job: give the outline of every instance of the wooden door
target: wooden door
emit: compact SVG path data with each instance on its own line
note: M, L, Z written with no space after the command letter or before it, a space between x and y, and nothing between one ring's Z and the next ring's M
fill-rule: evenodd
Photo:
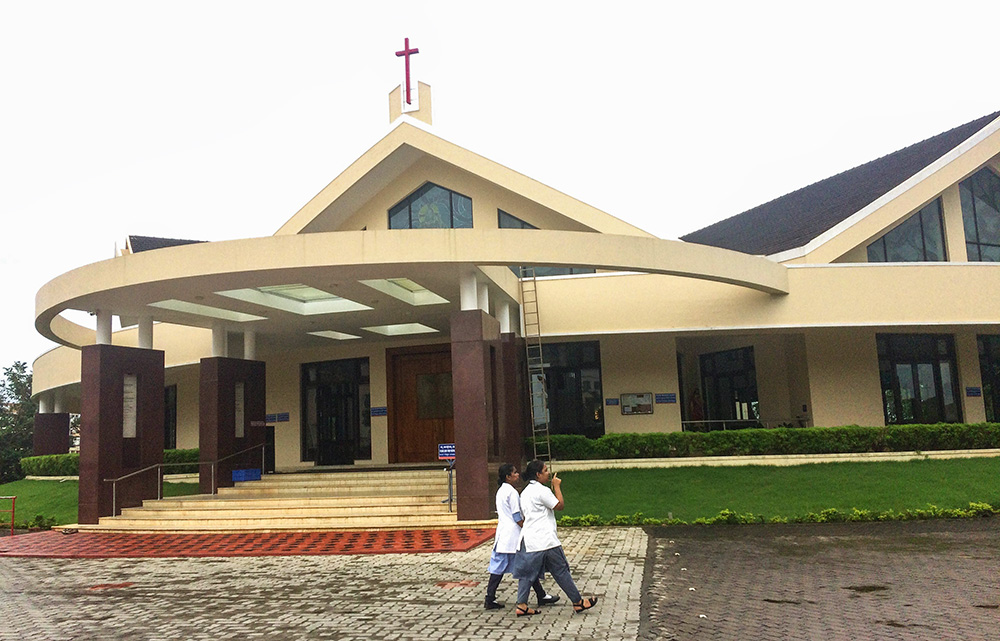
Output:
M391 405L389 412L392 422L390 433L390 462L437 462L437 444L442 443L454 443L454 434L450 345L427 348L432 351L402 352L390 355L390 372L392 384Z

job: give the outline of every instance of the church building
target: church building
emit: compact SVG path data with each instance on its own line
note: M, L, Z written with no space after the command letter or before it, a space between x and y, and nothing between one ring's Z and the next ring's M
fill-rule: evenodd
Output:
M487 518L490 508L490 468L505 460L520 461L531 429L533 379L526 364L525 334L540 340L548 417L550 433L583 435L790 426L1000 421L1000 296L1000 223L1000 112L988 115L675 240L661 239L433 133L430 87L418 82L390 94L391 131L341 173L268 237L209 242L131 236L120 256L65 272L38 290L35 328L60 346L40 356L33 365L38 431L58 439L73 412L82 414L80 523L109 514L108 479L162 461L164 449L199 447L203 461L230 459L202 475L203 487L218 487L242 457L279 472L329 466L401 466L436 463L442 443L455 446L459 519ZM94 326L76 325L61 314L69 309L90 312Z

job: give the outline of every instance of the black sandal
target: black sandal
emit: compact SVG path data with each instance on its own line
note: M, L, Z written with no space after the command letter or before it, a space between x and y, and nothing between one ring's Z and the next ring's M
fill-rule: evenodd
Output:
M581 613L595 606L599 599L595 596L585 599L581 599L580 601L573 604L575 614L576 613Z
M531 608L526 605L517 605L516 610L516 616L518 617L535 615L540 613L540 611L536 609Z

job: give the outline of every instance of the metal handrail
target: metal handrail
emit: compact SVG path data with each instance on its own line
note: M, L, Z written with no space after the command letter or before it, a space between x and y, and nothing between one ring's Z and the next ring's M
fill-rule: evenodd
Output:
M452 459L449 465L445 470L448 474L448 498L440 502L443 503L448 503L449 513L453 511L452 509L454 500L453 478L455 463L455 459Z
M741 425L737 429L744 429L755 423L764 428L773 428L788 425L800 427L808 427L810 422L807 417L794 417L787 419L766 420L753 418L741 419L706 419L682 421L682 431L705 431L728 430L727 425ZM696 429L700 427L709 429Z
M11 500L11 507L10 512L11 516L10 531L12 537L14 534L15 508L16 496L0 496L0 500Z
M244 449L221 458L211 461L168 463L157 463L114 479L104 479L104 482L113 482L113 494L112 517L117 513L117 483L123 480L154 469L158 469L158 489L157 500L162 499L163 478L162 473L162 468L173 466L211 465L211 495L217 494L215 469L217 464L229 459L261 447L261 472L265 469L266 442L264 442Z

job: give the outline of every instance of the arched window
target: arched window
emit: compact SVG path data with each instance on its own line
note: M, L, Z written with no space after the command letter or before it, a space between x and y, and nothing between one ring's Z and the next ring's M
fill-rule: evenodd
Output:
M426 183L389 210L389 229L425 229L472 228L472 199L432 183Z

